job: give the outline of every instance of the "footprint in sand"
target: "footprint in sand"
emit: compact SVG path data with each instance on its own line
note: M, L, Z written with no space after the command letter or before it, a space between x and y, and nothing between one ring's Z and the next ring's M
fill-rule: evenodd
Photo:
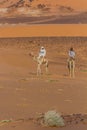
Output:
M57 89L56 93L58 94L62 94L64 90L62 89Z
M59 92L63 92L65 90L61 89L58 89Z
M21 88L17 88L14 90L19 91L23 91L25 90Z
M20 79L20 81L29 81L29 78L22 78L24 79Z
M72 103L72 100L70 99L67 99L63 101L67 102Z

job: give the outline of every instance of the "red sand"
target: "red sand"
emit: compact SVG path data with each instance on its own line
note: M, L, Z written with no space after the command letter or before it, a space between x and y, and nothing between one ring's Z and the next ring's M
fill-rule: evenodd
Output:
M82 25L83 24L78 25L76 24L60 25L61 24L58 25L54 24L56 25L35 25L25 26L27 25L23 26L20 25L16 26L4 26L0 27L0 37L32 37L36 36L40 37L41 36L51 36L49 37L53 36L51 37L56 36L87 36L87 26L86 24Z
M87 53L86 49L87 47L87 41L85 40L81 40L81 43L75 44L72 42L74 38L72 38L70 43L66 43L66 40L60 40L60 42L55 39L52 41L56 42L54 44L50 43L50 40L36 38L38 39L33 42L38 41L39 44L32 44L33 40L25 38L27 39L23 40L21 37L21 40L15 39L17 40L5 40L3 43L3 40L0 40L0 114L0 120L11 119L15 120L18 119L27 119L30 117L34 117L40 112L48 112L46 111L55 109L63 114L81 113L83 114L87 113L87 57L86 59ZM40 77L36 77L36 69L37 65L33 59L28 55L32 50L36 55L42 43L43 40L43 44L48 42L50 44L44 44L45 48L46 46L47 52L47 57L48 57L50 61L49 66L49 75L44 74ZM0 125L0 130L43 130L48 129L46 130L51 130L52 128L47 128L39 126L33 122L30 122L26 121L28 122L11 123L1 126ZM75 49L77 53L76 66L76 73L75 71L76 76L74 79L70 79L68 75L67 64L66 62L67 58L67 52L69 48L72 45ZM57 129L62 130L85 130L87 129L87 125L81 124L73 124L75 125L70 125L63 128L54 128L52 129L55 130ZM79 42L78 40L74 40L75 42ZM60 52L62 48L63 52ZM29 43L30 41L30 44L26 44ZM43 66L42 69L44 70Z

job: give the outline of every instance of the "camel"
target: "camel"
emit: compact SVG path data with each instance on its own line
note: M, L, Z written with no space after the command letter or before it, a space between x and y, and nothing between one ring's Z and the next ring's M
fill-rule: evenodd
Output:
M69 76L74 78L75 76L75 60L73 58L69 58L71 59L68 59L68 66L69 72Z
M48 60L46 58L42 59L44 58L39 58L32 53L28 54L32 57L33 57L33 60L37 62L37 76L40 75L41 75L41 67L44 63L46 70L46 75L48 72Z

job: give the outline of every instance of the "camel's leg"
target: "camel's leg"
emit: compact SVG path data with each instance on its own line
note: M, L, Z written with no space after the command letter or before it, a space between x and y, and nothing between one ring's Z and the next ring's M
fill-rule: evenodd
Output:
M48 67L46 67L46 74L48 74Z
M48 61L46 64L46 74L48 74Z
M75 62L73 60L73 64L72 73L73 79L75 76Z
M40 64L38 64L37 71L37 76L40 75L41 75L41 71Z
M69 76L70 74L70 65L68 60L68 66Z
M70 78L72 76L71 72L72 73L71 61L69 61L69 74Z

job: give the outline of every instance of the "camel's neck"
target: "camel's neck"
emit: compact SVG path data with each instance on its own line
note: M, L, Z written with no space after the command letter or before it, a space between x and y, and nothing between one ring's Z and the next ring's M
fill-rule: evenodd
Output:
M36 56L32 53L28 54L33 58Z
M38 59L38 57L37 56L33 56L33 60L39 63L40 65L42 62L42 60Z
M37 57L32 53L30 53L30 56L36 61L37 61Z
M33 59L35 61L39 63L40 64L42 64L43 60L41 59L40 59L32 53L30 53L30 55Z
M38 60L36 56L33 56L33 58L35 61L39 61Z

